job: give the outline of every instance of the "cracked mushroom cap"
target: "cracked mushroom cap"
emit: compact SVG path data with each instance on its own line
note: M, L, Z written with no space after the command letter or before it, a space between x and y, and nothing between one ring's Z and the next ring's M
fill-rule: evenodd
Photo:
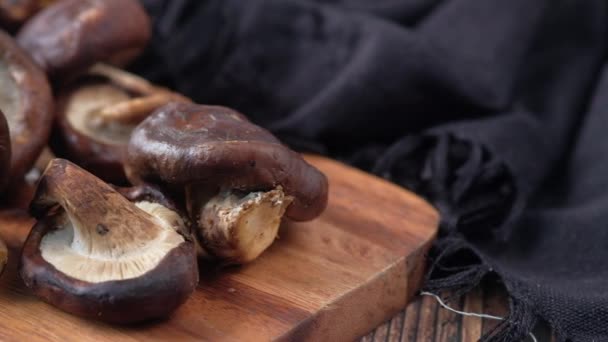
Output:
M293 197L293 201L286 210L286 216L293 220L301 221L313 219L323 211L327 203L328 182L326 176L309 164L297 153L285 146L268 131L251 123L244 115L224 107L191 104L185 103L170 103L157 110L133 130L127 153L126 166L126 174L132 182L137 183L142 181L170 185L194 186L213 190L232 189L243 191L271 190L280 186L286 195Z
M137 56L143 49L149 40L151 33L149 17L138 0L63 0L52 4L40 12L26 23L17 35L18 43L32 55L34 59L49 75L52 80L66 80L87 69L96 62L105 61L128 61Z
M142 78L124 71L105 65L96 65L85 74L80 76L58 92L56 103L56 125L51 142L52 147L57 156L70 160L108 182L119 184L127 182L123 167L123 156L132 131L136 125L155 109L173 99L180 98L187 99L166 89L154 85ZM103 115L107 113L118 114L113 116Z
M20 273L26 285L38 296L47 302L63 310L79 316L117 323L131 323L167 316L186 300L193 292L198 281L195 247L189 236L183 234L186 225L178 213L166 206L166 202L158 192L145 191L145 196L129 190L122 192L132 198L127 198L94 176L66 160L54 159L48 166L39 183L35 197L30 207L31 212L38 220L24 244L20 268Z
M29 56L18 46L12 38L5 33L0 31L0 108L4 114L9 127L12 150L10 173L9 179L20 180L23 176L32 166L46 144L50 134L53 116L53 105L50 87L45 75Z

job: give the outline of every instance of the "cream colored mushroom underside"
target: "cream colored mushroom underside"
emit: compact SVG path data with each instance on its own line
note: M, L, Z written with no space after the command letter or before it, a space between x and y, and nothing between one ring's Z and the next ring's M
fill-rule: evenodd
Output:
M114 144L118 145L127 143L134 127L133 125L122 124L118 122L103 123L96 115L96 111L108 106L129 100L130 96L123 90L110 84L97 84L93 85L83 86L73 92L66 107L67 119L72 127L95 140L108 144Z
M22 118L16 116L19 112L20 94L16 83L13 77L14 76L9 69L6 63L0 61L0 109L6 117L10 133L23 131L23 122ZM10 135L13 137L14 133Z
M71 220L66 220L58 229L47 234L42 239L40 247L42 258L52 265L61 272L73 278L94 283L108 281L129 279L138 277L155 268L165 256L173 249L184 242L184 238L176 232L176 229L183 227L184 223L178 214L157 203L145 202L137 202L137 206L154 217L161 231L152 241L143 241L139 249L121 250L119 245L116 249L96 250L95 255L91 255L90 251L74 238L74 227Z

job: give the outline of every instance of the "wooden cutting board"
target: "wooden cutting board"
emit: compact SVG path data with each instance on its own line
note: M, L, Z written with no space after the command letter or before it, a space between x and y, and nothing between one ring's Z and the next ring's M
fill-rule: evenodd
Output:
M304 223L286 223L281 227L279 239L257 261L245 266L219 270L210 265L200 265L201 281L196 293L170 319L136 326L114 326L82 319L64 313L38 300L23 285L17 273L19 249L33 223L22 209L0 210L0 233L10 247L10 262L0 280L0 339L4 341L72 341L95 340L124 341L185 340L236 341L296 340L333 341L351 340L368 332L403 308L419 286L422 278L426 252L437 230L438 214L431 206L415 195L395 185L337 162L319 157L306 157L330 179L329 207L319 219ZM25 190L15 197L27 198L30 193Z

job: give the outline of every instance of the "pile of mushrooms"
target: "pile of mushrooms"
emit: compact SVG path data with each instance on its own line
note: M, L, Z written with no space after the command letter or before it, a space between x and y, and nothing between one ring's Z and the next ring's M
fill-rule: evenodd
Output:
M0 162L0 189L16 189L24 180L24 175L37 166L43 169L28 211L37 220L22 248L19 269L25 285L42 300L67 312L83 317L117 323L130 323L166 317L187 300L198 284L198 263L202 258L222 265L243 264L253 261L275 242L282 220L305 221L318 217L327 205L328 182L324 175L267 131L248 120L246 116L226 107L197 104L176 92L153 84L121 69L144 49L150 36L149 18L137 0L75 0L31 1L31 11L15 20L21 28L14 37L0 31ZM6 263L7 248L0 240L0 267ZM46 145L51 147L53 158L42 152ZM0 3L0 20L5 11Z

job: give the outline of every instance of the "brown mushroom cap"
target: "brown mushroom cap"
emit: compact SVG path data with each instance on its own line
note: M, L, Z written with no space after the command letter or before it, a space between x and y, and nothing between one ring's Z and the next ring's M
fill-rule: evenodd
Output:
M19 32L17 38L20 45L28 51L53 80L63 80L71 78L76 74L84 71L97 62L117 59L128 60L138 55L146 45L151 35L150 21L145 11L137 0L63 0L49 6L28 21Z
M135 126L155 109L173 98L187 99L164 88L158 87L135 75L106 65L96 65L85 74L80 76L59 91L56 103L56 126L51 143L54 151L58 156L71 160L106 181L119 184L126 183L123 167L123 155L131 133ZM116 112L123 115L109 118L102 114L109 111Z
M4 32L0 32L0 87L2 87L0 94L0 108L5 115L9 127L12 149L10 179L20 180L32 166L47 142L50 134L53 116L53 105L51 91L46 76L28 55L17 45L13 39Z
M40 182L30 209L32 213L38 220L24 244L20 269L21 275L26 285L39 297L63 310L84 317L119 323L131 323L167 316L186 300L193 292L198 281L198 272L195 249L190 237L182 235L184 230L184 222L177 213L164 205L164 200L155 201L159 193L151 192L145 197L134 195L135 203L131 202L109 186L89 173L66 160L54 159L47 168Z
M127 153L126 166L127 175L132 182L146 182L173 185L194 186L207 189L225 188L247 191L272 190L278 186L282 187L285 194L294 198L293 203L287 208L286 216L294 220L309 220L319 215L326 208L328 184L327 178L319 171L308 163L298 154L281 143L268 131L250 122L245 116L228 108L184 103L169 103L156 111L133 130Z

